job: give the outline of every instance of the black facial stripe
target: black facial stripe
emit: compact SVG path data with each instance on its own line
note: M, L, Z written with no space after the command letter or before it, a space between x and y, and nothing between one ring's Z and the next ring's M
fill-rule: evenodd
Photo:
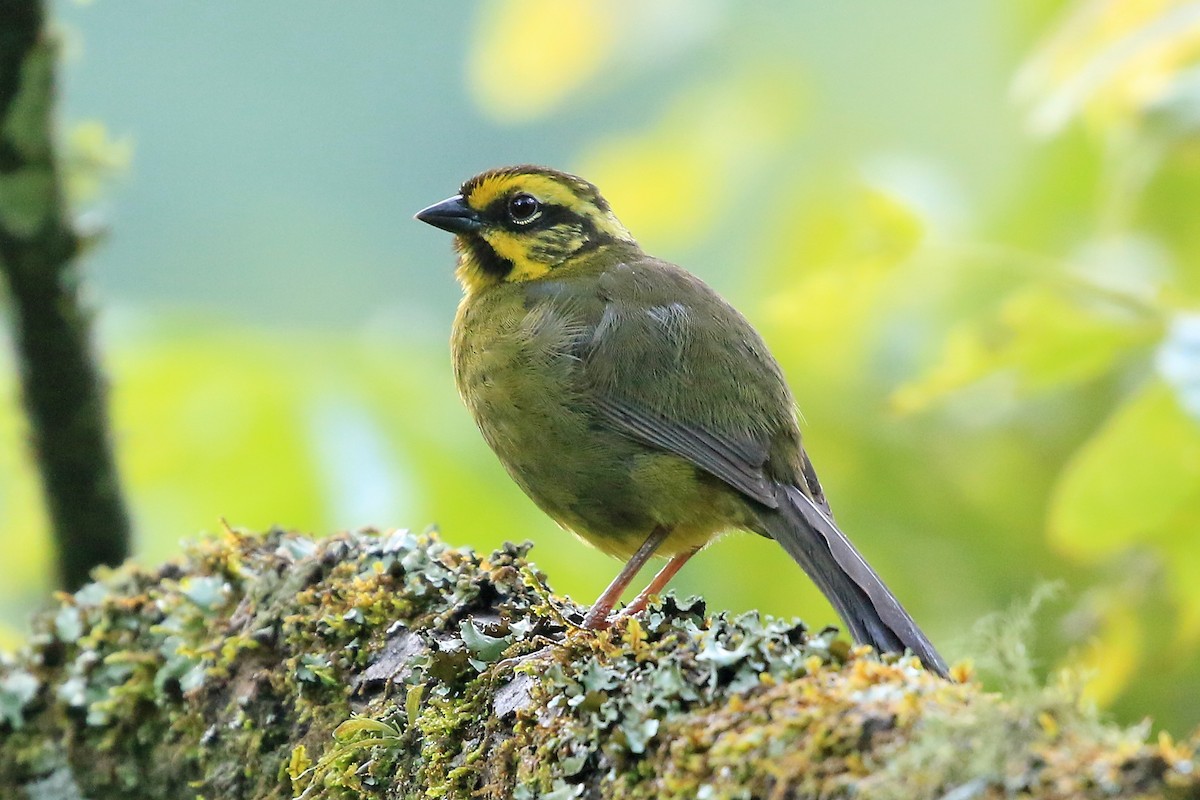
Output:
M576 251L577 253L584 252L596 248L604 244L612 243L617 240L610 234L600 232L591 218L584 217L580 220L582 225L583 237L583 245Z
M501 280L510 273L514 267L513 263L509 260L500 256L483 238L476 235L463 236L464 244L469 250L471 255L484 272Z
M523 223L514 222L509 215L508 208L509 198L502 197L494 200L482 211L482 217L510 231L518 232L551 227L564 221L577 222L584 222L581 217L564 206L550 203L541 203L540 214L534 218Z
M524 224L515 224L505 216L506 227L512 230L520 230L540 228L544 229L553 227L564 222L574 224L581 221L580 216L561 205L551 204L542 204L540 216Z
M493 222L502 224L510 222L507 210L509 199L506 195L495 199L484 208L481 212L482 217Z

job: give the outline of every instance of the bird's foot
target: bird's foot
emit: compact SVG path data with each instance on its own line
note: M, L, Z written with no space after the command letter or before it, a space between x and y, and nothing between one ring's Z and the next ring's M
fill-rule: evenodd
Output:
M595 632L607 630L643 612L648 604L648 597L640 603L636 601L614 614L611 609L602 615L596 613L594 609L588 613L579 627L581 629Z
M599 631L608 629L616 619L610 618L612 614L612 606L601 603L596 603L587 613L579 627L582 629L592 631Z

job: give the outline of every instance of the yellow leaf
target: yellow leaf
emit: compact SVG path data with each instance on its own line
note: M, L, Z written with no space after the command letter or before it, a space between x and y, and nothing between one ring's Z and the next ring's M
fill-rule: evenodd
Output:
M793 288L772 297L767 302L768 333L779 357L805 375L807 380L843 381L862 368L862 353L884 283L878 270L871 266L847 266L842 269L825 270L806 277Z
M799 128L806 99L794 76L780 79L781 70L762 67L685 94L648 128L629 135L603 141L582 156L579 171L599 186L621 220L651 253L691 245L716 232L722 216L782 153ZM785 180L775 184L784 197L793 189Z
M1104 617L1102 629L1097 640L1087 647L1079 660L1083 673L1090 676L1084 686L1084 697L1101 706L1107 706L1127 687L1137 668L1144 646L1142 631L1142 623L1135 612L1121 604L1113 603Z
M311 760L308 756L305 744L299 744L292 751L287 768L287 774L292 781L296 781L310 768L312 764Z
M678 246L711 225L719 205L712 196L726 187L706 173L704 152L693 141L689 141L676 130L674 135L654 134L645 137L602 145L585 158L581 171L600 187L625 225L647 246Z
M471 90L483 110L495 119L504 122L527 121L546 114L597 73L611 53L615 40L615 19L609 4L600 0L574 0L570 3L551 0L498 0L481 5L468 64L468 77Z

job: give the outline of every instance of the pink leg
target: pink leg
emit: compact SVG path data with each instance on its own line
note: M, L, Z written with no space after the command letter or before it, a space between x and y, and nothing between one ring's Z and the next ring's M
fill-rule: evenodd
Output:
M609 626L609 614L625 589L652 555L668 536L671 529L659 526L655 528L641 546L595 602L582 623L583 628L594 630L602 630Z
M636 597L634 601L620 612L618 619L639 613L644 610L652 596L660 594L669 582L688 560L698 552L698 547L673 556L655 576L647 587Z

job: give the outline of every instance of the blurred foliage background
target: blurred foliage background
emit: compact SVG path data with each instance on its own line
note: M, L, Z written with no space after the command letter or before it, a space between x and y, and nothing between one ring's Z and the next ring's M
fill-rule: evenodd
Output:
M451 384L447 338L458 295L448 237L409 218L479 169L535 161L577 172L597 183L648 251L686 265L732 299L763 332L784 365L801 405L808 444L840 521L951 659L964 657L974 621L1029 598L1042 581L1064 582L1031 644L1047 672L1071 663L1088 669L1090 696L1131 723L1148 714L1176 733L1200 724L1200 717L1200 187L1200 3L1177 0L1018 0L734 4L731 0L498 0L488 3L332 6L288 3L162 5L103 1L57 7L65 42L63 119L73 167L71 190L88 223L110 230L86 267L111 389L117 451L135 511L141 561L169 559L181 539L230 525L331 531L343 527L438 526L449 542L482 548L529 537L555 588L590 603L618 566L556 529L508 480L474 429ZM50 549L9 349L0 360L0 644L19 643L25 618L51 591ZM723 539L681 574L676 591L703 594L712 609L756 609L824 624L833 613L773 543L741 534Z

